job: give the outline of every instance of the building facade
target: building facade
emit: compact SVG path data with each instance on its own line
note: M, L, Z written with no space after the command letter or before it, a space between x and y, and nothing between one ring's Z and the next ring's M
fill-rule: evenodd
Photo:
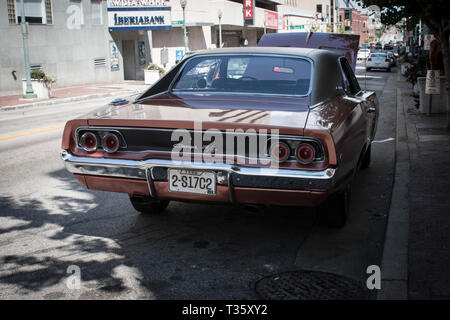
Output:
M55 78L57 87L73 86L90 83L112 83L127 80L144 80L144 67L151 63L155 63L169 69L185 54L183 24L183 11L179 0L24 0L28 35L29 56L32 69L42 69L46 74ZM282 24L277 8L285 2L281 0L252 0L251 20L244 20L244 0L187 0L185 11L187 31L187 51L192 51L219 47L219 12L221 12L222 46L255 46L265 32L277 32ZM20 20L21 12L20 0L2 0L0 4L0 30L4 46L0 46L0 92L4 94L21 91L25 68Z
M375 38L376 34L376 24L371 17L370 19L367 12L368 11L356 6L351 2L341 1L341 6L338 10L338 23L341 32L350 33L360 35L360 45L367 43L367 40L371 38Z
M302 31L329 32L337 32L337 28L336 24L337 20L337 12L336 8L337 4L335 0L285 0L283 8L278 10L285 15L287 23L287 28L284 30L297 32Z
M29 54L32 69L43 69L46 74L56 78L58 87L97 82L116 82L122 80L123 76L119 70L112 71L109 65L109 44L113 39L106 26L106 5L101 1L61 0L57 1L45 0L25 1L25 14L27 23ZM24 58L22 36L20 21L21 12L20 1L16 0L5 0L0 2L0 31L3 44L0 48L0 92L19 91L22 86L22 80L25 76L24 71Z

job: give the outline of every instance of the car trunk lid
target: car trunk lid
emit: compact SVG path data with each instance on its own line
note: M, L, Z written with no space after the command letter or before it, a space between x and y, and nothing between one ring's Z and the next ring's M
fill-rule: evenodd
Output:
M153 127L162 128L179 128L192 129L195 122L201 122L204 130L212 128L220 130L233 129L263 129L278 129L283 132L302 136L309 110L308 97L289 97L265 95L254 96L243 94L212 95L202 94L176 94L166 93L161 95L146 99L139 102L116 106L108 106L87 115L89 125L110 126Z

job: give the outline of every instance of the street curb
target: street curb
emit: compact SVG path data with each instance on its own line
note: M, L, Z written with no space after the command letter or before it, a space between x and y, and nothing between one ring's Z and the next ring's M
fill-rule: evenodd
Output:
M407 132L403 107L402 94L402 90L397 87L397 108L395 160L394 182L385 238L382 260L381 273L381 288L377 295L377 300L408 300L408 248L409 226L409 172L410 168L408 142Z
M119 91L107 93L99 94L92 94L88 95L57 99L51 100L39 101L39 102L17 105L0 107L0 111L10 111L27 108L36 107L43 105L53 105L72 102L78 101L82 101L99 98L110 97L127 94L131 95L136 94L143 90L127 90L125 91Z

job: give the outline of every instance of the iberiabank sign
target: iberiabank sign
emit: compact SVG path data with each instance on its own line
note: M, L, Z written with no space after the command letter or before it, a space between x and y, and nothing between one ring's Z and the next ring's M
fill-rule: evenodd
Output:
M109 31L143 30L153 30L170 29L172 28L171 21L171 6L128 6L124 5L120 6L112 5L109 1L107 10L108 12L108 25Z

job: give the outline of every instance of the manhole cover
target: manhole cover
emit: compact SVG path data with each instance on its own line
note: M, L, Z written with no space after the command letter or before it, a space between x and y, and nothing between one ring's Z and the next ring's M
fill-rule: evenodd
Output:
M313 271L292 271L266 277L260 280L256 284L256 291L263 299L278 300L342 300L363 299L367 298L366 294L359 283L351 279L337 275L329 273Z

